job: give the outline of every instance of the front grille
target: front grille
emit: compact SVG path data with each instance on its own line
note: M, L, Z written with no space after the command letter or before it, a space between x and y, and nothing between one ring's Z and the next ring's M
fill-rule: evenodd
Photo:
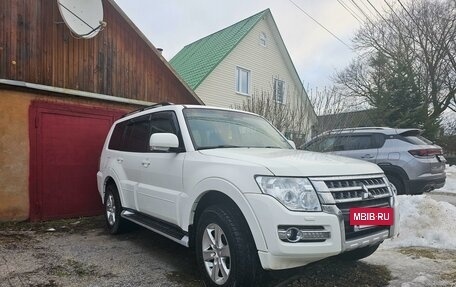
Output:
M351 240L365 236L384 230L388 230L389 226L375 226L362 229L355 229L355 227L350 225L350 209L353 208L363 207L376 208L391 207L390 202L391 193L382 174L374 176L335 177L327 178L313 178L314 185L319 187L321 194L325 194L329 191L331 194L335 204L342 213L343 217L346 241Z
M329 180L325 180L324 182L331 193L336 203L340 202L344 202L361 201L366 199L370 199L381 198L390 196L390 192L383 178L378 176L377 178L359 179L349 179Z
M363 184L368 186L371 185L383 185L384 183L383 178L379 177L380 178L360 179L352 179L332 180L326 180L325 182L329 189L330 188L337 188L350 187L354 187L363 185Z

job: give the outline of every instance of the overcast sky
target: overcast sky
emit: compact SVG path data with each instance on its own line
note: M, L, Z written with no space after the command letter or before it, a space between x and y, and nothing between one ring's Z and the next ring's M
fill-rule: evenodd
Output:
M187 44L220 30L265 9L270 8L283 39L301 79L306 87L322 87L331 83L331 77L337 69L343 69L350 61L354 55L350 49L341 43L314 22L294 5L290 0L194 0L190 1L180 0L152 1L140 0L114 0L155 46L164 49L163 55L168 61ZM337 0L292 0L299 6L345 42L351 46L350 40L360 24L352 15L347 12ZM376 13L364 0L355 1L367 14L370 8L370 14L373 19ZM338 0L360 14L361 14L350 0ZM380 9L381 0L371 0L370 2Z

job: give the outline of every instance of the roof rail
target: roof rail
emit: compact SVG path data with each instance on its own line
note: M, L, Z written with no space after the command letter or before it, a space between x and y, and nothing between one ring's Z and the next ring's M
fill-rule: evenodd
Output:
M122 116L121 118L137 113L151 109L164 106L173 105L175 104L168 102L162 102L148 106L145 107L140 109L129 112L123 115Z
M366 130L381 130L392 129L388 127L350 127L346 128L342 128L329 130L332 132L338 132L349 131Z

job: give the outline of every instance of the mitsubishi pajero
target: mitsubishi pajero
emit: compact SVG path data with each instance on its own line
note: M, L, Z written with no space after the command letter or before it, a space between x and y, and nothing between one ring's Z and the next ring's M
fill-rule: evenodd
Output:
M394 225L350 225L350 209L355 208L396 208L395 192L382 171L377 165L359 160L320 153L300 151L263 117L247 112L203 106L160 104L128 114L114 123L103 147L97 179L99 192L105 207L105 216L109 231L114 234L122 231L127 223L133 222L160 234L182 245L194 248L203 279L207 286L249 286L258 280L261 269L274 270L297 267L335 255L355 260L371 255L384 240L396 234L398 212L394 212Z

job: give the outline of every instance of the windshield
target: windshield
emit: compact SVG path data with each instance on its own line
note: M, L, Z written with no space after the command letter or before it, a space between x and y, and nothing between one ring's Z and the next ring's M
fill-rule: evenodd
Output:
M209 109L196 109L188 108L183 110L185 119L196 150L215 148L235 148L239 147L272 148L293 149L284 137L268 122L260 116L233 111Z

